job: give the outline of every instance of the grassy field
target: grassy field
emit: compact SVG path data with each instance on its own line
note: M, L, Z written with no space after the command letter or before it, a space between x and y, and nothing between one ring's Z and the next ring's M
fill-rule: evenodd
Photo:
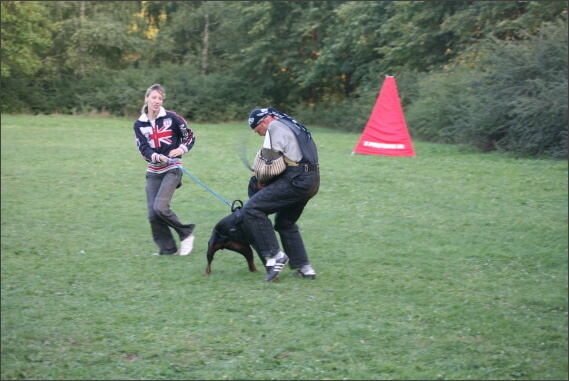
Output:
M207 240L215 223L231 211L228 206L184 174L184 184L175 194L172 207L186 223L196 223L194 252L188 257L152 257L155 250L146 218L144 184L145 163L135 147L131 119L1 115L1 264L1 379L465 379L568 379L567 307L568 269L568 162L511 159L498 154L479 155L448 146L415 142L416 158L350 155L360 135L312 127L319 148L322 183L320 192L308 206L299 223L312 263L318 273L316 280L294 278L290 269L283 270L280 283L264 283L264 273L250 273L242 256L226 250L216 255L211 276L205 277ZM246 142L250 159L263 141L243 123L192 126L197 137L195 148L184 159L184 168L228 201L246 200L249 173L237 155L239 143Z

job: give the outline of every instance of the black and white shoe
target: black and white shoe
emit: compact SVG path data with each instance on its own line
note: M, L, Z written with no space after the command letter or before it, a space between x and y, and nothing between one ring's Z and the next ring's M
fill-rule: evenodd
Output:
M288 263L289 259L286 254L282 253L282 257L278 259L275 259L272 257L268 259L265 265L268 271L265 280L269 282L275 279L283 268Z

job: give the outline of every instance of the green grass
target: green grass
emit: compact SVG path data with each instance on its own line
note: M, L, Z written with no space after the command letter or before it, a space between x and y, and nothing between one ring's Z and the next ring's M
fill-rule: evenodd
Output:
M299 222L312 263L318 273L316 280L293 278L285 268L279 283L264 283L264 273L250 273L242 256L226 250L216 254L211 275L205 278L207 240L215 223L230 212L230 208L186 175L171 205L184 222L196 223L194 252L188 257L157 257L146 218L144 184L145 164L135 146L131 119L1 115L2 231L1 379L567 379L568 203L568 162L511 159L498 154L478 155L449 146L415 142L416 158L350 155L360 135L312 127L320 151L321 190L308 206ZM189 172L228 201L247 199L248 172L238 158L237 145L246 139L251 160L262 141L243 123L193 126L198 141L183 163Z

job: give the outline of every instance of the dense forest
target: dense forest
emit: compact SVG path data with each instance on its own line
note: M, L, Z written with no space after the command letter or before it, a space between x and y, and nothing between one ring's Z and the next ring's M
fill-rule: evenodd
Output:
M1 1L1 113L117 115L136 118L142 105L145 89L153 83L162 83L168 92L165 105L195 123L246 120L251 108L273 106L308 124L357 132L363 130L386 74L395 76L412 138L460 145L482 151L503 151L519 157L568 159L568 3L564 1L121 1Z

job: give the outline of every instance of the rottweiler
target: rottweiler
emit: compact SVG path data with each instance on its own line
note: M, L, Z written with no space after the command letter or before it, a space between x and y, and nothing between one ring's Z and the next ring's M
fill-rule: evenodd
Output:
M227 249L243 255L247 262L250 272L258 272L254 262L253 250L251 245L251 241L248 237L243 225L243 215L241 211L241 207L236 207L232 204L232 213L220 220L215 226L208 242L207 259L207 266L204 275L211 275L211 266L215 253L221 249ZM263 264L266 265L266 257L258 255Z

